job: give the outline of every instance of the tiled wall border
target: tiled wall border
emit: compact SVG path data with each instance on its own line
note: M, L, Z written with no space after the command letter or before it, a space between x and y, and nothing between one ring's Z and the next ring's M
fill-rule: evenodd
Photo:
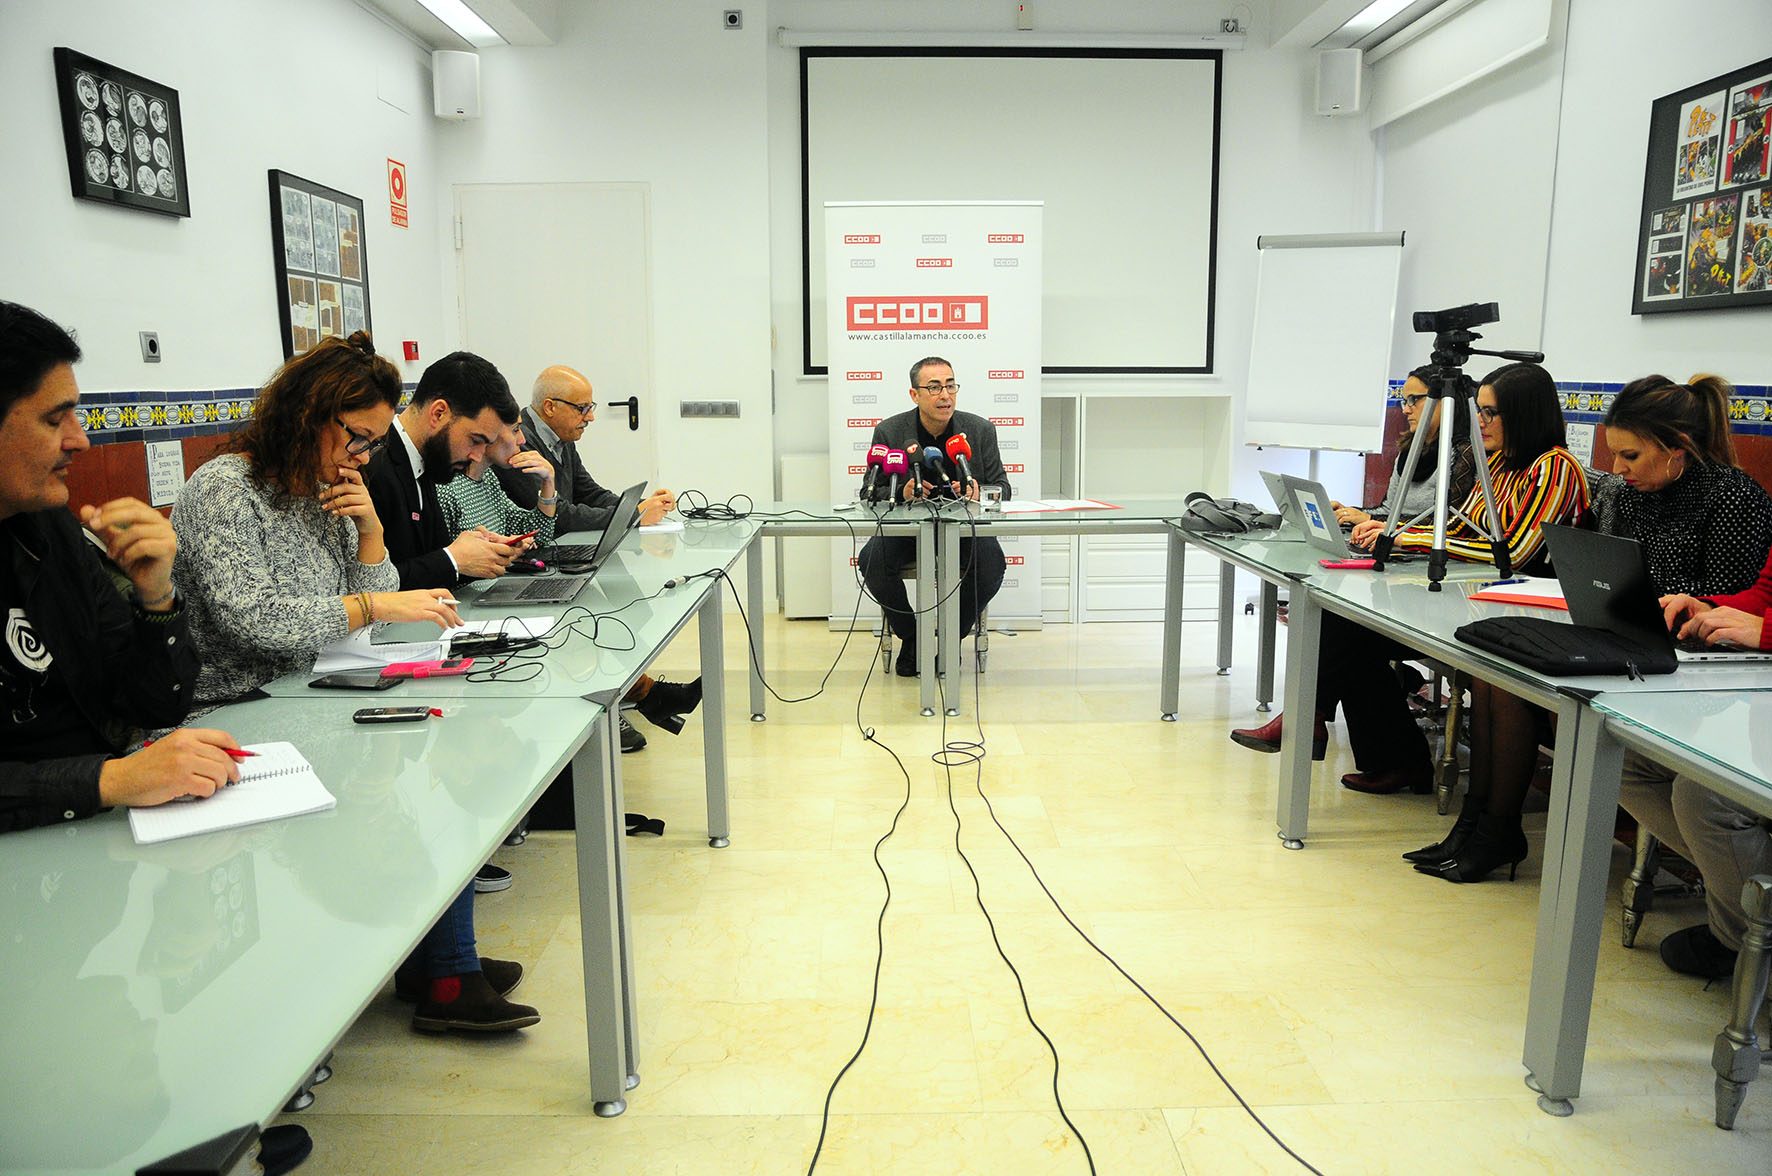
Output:
M232 432L249 419L259 390L254 388L179 391L82 392L79 407L83 427L93 445L132 442L155 442ZM415 385L407 383L404 387L407 398Z
M1559 381L1557 387L1562 396L1565 419L1572 423L1599 424L1617 393L1624 387L1624 383ZM1772 385L1737 385L1729 406L1733 432L1739 435L1755 435L1772 436ZM1400 403L1399 389L1404 381L1393 379L1390 383L1391 400Z

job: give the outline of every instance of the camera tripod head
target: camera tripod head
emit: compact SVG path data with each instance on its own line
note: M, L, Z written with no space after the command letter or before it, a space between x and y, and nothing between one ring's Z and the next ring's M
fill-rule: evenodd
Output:
M1472 346L1473 342L1483 337L1471 327L1499 321L1500 315L1498 302L1470 304L1438 311L1417 311L1412 316L1413 329L1419 333L1433 333L1435 337L1430 356L1432 364L1439 370L1441 389L1450 394L1461 383L1457 378L1459 371L1474 353L1516 361L1539 363L1544 359L1543 353L1511 350L1488 350Z

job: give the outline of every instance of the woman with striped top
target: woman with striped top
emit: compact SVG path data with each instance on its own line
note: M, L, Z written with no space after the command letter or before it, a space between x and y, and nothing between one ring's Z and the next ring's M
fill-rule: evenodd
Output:
M1503 537L1517 567L1535 560L1543 547L1542 524L1574 521L1587 507L1586 481L1578 461L1565 449L1565 431L1556 386L1544 369L1532 364L1509 364L1486 376L1476 393L1482 438L1494 485ZM1342 776L1343 787L1366 793L1430 792L1433 766L1427 741L1415 724L1390 663L1418 656L1404 645L1334 615L1323 616L1320 639L1317 724L1322 724L1337 701L1345 716L1349 741L1358 771ZM1447 526L1448 551L1458 559L1489 560L1490 543L1466 524ZM1408 527L1396 533L1399 549L1431 547L1432 527ZM1462 503L1463 514L1482 523L1490 517L1480 486ZM1369 548L1385 525L1375 520L1356 526L1351 542ZM1250 738L1272 730L1277 751L1280 718L1261 730L1232 732L1234 741L1268 751ZM1313 758L1323 758L1327 730L1313 738Z
M1732 592L1751 585L1772 544L1772 498L1737 465L1728 422L1728 384L1717 377L1697 377L1689 387L1655 374L1629 383L1613 401L1603 425L1616 476L1603 479L1593 498L1598 529L1640 542L1657 593L1707 595ZM1551 733L1548 713L1485 682L1472 686L1470 787L1460 816L1445 840L1405 855L1420 870L1456 882L1479 882L1500 865L1516 866L1528 853L1519 815L1536 768L1539 744ZM1628 759L1621 803L1659 836L1680 848L1683 844L1673 832L1672 776L1633 753Z
M554 539L557 504L553 467L535 450L525 448L521 422L509 424L486 450L484 458L471 463L450 482L438 486L438 497L446 528L451 535L479 528L499 535L514 536L535 532L526 546L548 546ZM535 509L525 510L509 498L497 477L487 476L494 466L518 470L541 478L540 492Z

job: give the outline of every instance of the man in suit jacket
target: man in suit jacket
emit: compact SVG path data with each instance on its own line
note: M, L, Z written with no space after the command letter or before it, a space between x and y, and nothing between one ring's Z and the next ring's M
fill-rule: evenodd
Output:
M995 426L983 417L956 410L958 387L951 364L938 357L928 357L911 366L909 392L914 408L881 421L875 428L871 443L894 449L929 448L942 455L949 438L964 433L973 455L969 460L973 479L967 482L942 458L952 493L976 500L983 485L998 486L1006 500L1012 491L1000 455ZM870 595L877 601L901 645L895 672L907 677L916 675L916 620L898 570L915 559L915 538L877 536L865 544L857 563ZM997 539L961 540L960 626L962 638L973 631L978 615L1000 589L1005 573L1005 558ZM899 492L906 501L925 492L914 476ZM914 455L911 463L921 469L924 465Z
M500 536L476 529L451 537L445 526L435 488L472 462L483 459L487 446L509 425L518 421L518 410L505 379L490 362L469 352L455 352L427 367L407 408L396 418L386 444L364 469L364 478L383 526L386 545L399 573L401 590L454 586L461 577L484 578L502 575L520 549Z
M520 414L525 443L545 457L553 470L557 489L556 534L581 531L602 531L608 527L621 494L599 486L586 469L574 445L596 415L592 385L585 376L570 367L554 366L545 369L533 384L531 405ZM535 509L540 502L538 478L520 470L497 468L496 473L507 495L523 509ZM676 503L671 491L659 488L641 500L639 510L641 525L657 523Z

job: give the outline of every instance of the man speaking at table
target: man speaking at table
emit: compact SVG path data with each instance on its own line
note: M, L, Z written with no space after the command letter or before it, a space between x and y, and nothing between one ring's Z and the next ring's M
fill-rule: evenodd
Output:
M932 355L911 366L909 394L915 407L876 424L871 444L910 453L913 474L899 492L902 500L927 495L979 498L982 486L996 486L1008 500L1011 490L1000 455L995 426L985 418L956 410L959 387L950 362ZM915 538L876 536L865 545L857 562L870 595L879 604L901 647L895 666L898 676L911 677L917 674L916 622L900 572L915 559ZM959 560L964 571L958 588L961 639L972 632L978 616L1000 589L1005 575L1005 558L998 540L987 538L961 540ZM970 449L968 479L948 456L956 450ZM933 466L924 458L925 449L937 455ZM924 601L918 606L933 609L935 601ZM960 447L951 446L954 438L962 438Z

